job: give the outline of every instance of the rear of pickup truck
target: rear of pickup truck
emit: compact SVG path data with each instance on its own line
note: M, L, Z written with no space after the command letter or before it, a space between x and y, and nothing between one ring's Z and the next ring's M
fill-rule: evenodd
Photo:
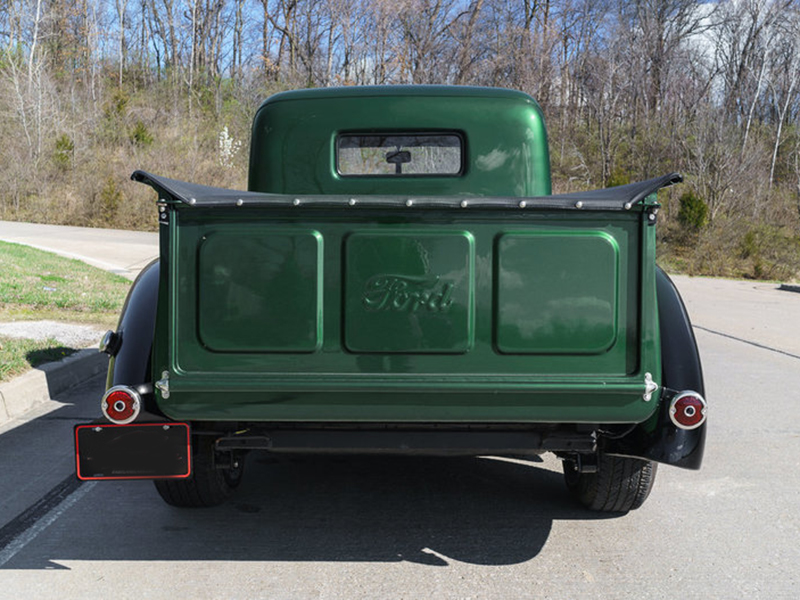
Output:
M171 418L187 421L513 424L534 423L639 423L654 412L653 392L660 377L655 281L652 252L654 231L638 205L636 210L596 211L589 208L555 211L492 198L473 203L438 199L431 205L411 198L286 198L282 200L243 200L243 206L204 206L201 201L170 206L162 233L161 289L154 363L169 397L159 397L158 408Z
M699 360L690 325L675 288L655 265L656 191L681 179L674 175L613 189L558 196L549 195L549 176L527 151L522 186L510 181L509 152L500 144L490 144L468 127L431 133L429 124L376 136L377 118L406 104L381 89L374 114L356 115L371 127L364 132L348 122L343 129L294 135L292 112L321 120L326 108L346 121L340 103L353 100L353 92L289 96L255 118L250 193L211 188L138 172L133 176L158 192L161 258L135 284L117 331L108 339L112 361L103 412L114 425L77 427L78 473L84 479L152 478L164 500L179 507L219 503L239 481L246 452L413 453L431 455L520 455L553 452L563 458L567 487L590 509L620 511L637 508L649 495L658 462L698 469L702 456L706 411ZM495 107L506 101L524 105L515 116L541 129L529 102L494 92L488 98ZM297 166L289 136L305 149L322 147L307 164ZM449 99L447 111L476 115L475 105ZM488 188L498 176L497 194L467 192L475 188ZM144 445L152 449L146 460L128 458ZM282 144L284 164L271 157ZM267 145L258 131L274 136ZM435 92L422 98L435 104Z

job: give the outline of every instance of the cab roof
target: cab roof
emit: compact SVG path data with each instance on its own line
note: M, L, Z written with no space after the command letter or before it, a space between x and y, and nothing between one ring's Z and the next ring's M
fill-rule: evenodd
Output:
M520 91L503 88L468 86L440 85L377 85L375 86L349 86L301 89L282 92L272 95L263 102L262 106L270 103L303 99L330 98L407 97L468 98L513 99L534 105L538 107L538 103L530 96Z
M275 94L263 102L253 121L248 188L252 191L283 194L334 194L519 196L542 196L551 192L548 144L542 111L534 99L520 91L496 88L432 85L361 86L296 90ZM457 174L431 174L391 177L368 174L353 176L339 168L338 141L342 135L405 135L452 134L462 139L461 155L462 167Z

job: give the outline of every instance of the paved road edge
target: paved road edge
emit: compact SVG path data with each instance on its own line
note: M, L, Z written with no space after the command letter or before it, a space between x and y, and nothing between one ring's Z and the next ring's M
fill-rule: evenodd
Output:
M108 366L108 356L93 348L80 351L58 362L44 364L10 381L0 384L0 426L22 416L31 409L107 370Z

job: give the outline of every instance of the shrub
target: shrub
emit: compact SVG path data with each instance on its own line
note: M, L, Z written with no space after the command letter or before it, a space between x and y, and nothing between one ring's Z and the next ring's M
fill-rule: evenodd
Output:
M66 134L63 134L55 140L55 151L54 160L57 167L62 170L66 169L71 165L74 153L74 143L70 137Z
M678 221L685 227L696 231L702 228L707 224L708 218L708 205L692 191L688 191L679 197L679 204Z
M129 98L125 91L119 88L114 90L106 104L104 110L105 114L108 119L114 119L120 117L124 117L127 112L127 106L129 102Z
M154 138L145 125L141 120L137 120L134 126L131 130L129 136L130 142L136 146L143 147L149 146L153 143Z
M99 222L104 225L114 225L118 210L123 200L123 195L121 191L118 187L114 177L108 175L99 194Z
M800 265L800 238L778 227L767 224L760 224L751 227L742 237L739 243L739 255L743 269L742 275L749 278L758 279L787 280L797 276Z
M623 169L619 167L613 169L609 177L607 182L606 187L613 187L630 184L631 182L630 174Z

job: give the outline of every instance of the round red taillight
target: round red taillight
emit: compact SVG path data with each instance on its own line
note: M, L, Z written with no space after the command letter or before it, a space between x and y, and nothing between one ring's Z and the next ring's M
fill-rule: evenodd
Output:
M141 402L139 394L134 390L125 386L116 386L109 389L104 396L101 402L101 408L105 417L115 424L126 424L134 421L139 414L141 409Z
M699 427L705 422L707 414L707 404L701 395L695 392L686 391L679 394L672 400L669 411L672 422L679 428L689 430Z

